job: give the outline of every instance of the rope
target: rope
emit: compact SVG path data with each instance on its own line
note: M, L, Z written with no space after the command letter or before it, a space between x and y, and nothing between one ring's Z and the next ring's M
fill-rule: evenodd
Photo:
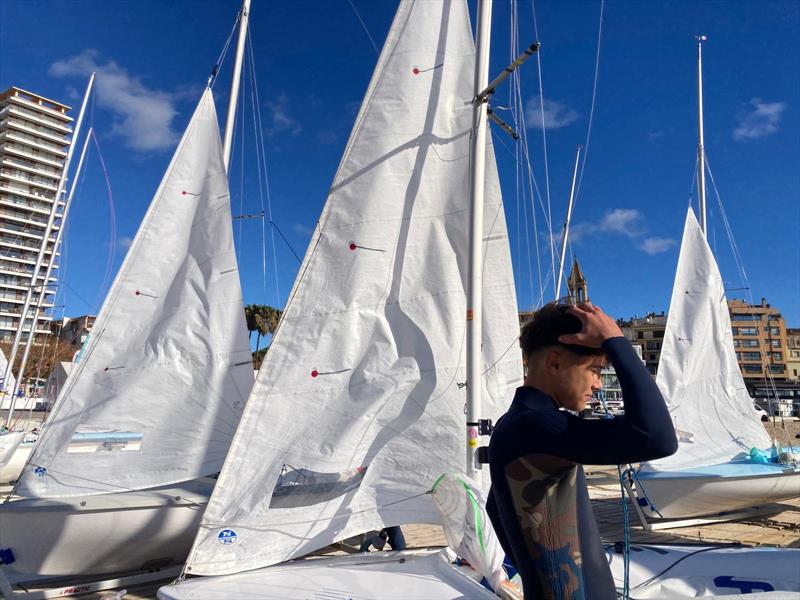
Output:
M622 596L623 600L628 600L629 596L630 562L630 523L624 484L624 478L625 474L622 470L621 465L617 465L617 469L620 483L620 494L623 517L623 565L624 569L623 586L623 592ZM607 420L613 418L608 408L604 390L600 389L597 393L604 411L604 416Z

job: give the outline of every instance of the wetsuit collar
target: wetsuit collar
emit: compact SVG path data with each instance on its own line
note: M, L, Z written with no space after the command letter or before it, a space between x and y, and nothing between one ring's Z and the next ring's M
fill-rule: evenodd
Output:
M526 386L520 386L516 391L514 399L512 404L512 408L531 410L551 408L557 410L560 408L553 398L537 388Z

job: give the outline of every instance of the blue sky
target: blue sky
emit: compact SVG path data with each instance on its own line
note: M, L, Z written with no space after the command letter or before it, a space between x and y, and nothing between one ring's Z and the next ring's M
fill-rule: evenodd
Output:
M800 56L794 41L800 26L800 4L795 1L614 2L605 4L594 116L588 154L574 216L571 248L580 260L593 299L614 316L628 317L668 309L684 216L692 187L696 147L696 33L710 36L704 50L706 141L709 163L739 249L755 302L764 297L783 312L790 326L800 327ZM64 281L58 304L68 317L97 311L132 238L232 27L238 1L65 1L5 0L0 6L0 88L16 85L77 107L90 69L100 74L92 114L113 196L111 204L97 151L92 151L72 216L62 260ZM391 0L253 0L251 31L274 222L298 255L304 254L378 55L397 5ZM576 145L585 143L591 106L600 11L599 1L520 1L518 7L520 41L534 41L533 7L540 41L550 193L555 228L563 223ZM283 305L299 264L282 238L266 236L267 272L263 274L261 221L248 220L235 223L245 302ZM517 235L518 210L512 140L495 129L494 133L517 274L520 308L530 308L539 286L528 275L525 239ZM244 157L235 154L231 185L234 214L257 213L268 200L258 191L250 81L245 82ZM534 59L522 68L522 90L533 169L539 189L546 190L537 65ZM731 297L745 297L713 189L709 182L709 235ZM495 0L491 73L498 73L509 59L509 1ZM230 54L214 89L219 113L224 113L230 76ZM496 105L507 103L508 87L499 90Z

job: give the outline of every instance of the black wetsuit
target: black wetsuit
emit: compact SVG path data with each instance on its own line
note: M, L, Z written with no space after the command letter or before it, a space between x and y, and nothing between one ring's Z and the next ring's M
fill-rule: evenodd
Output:
M670 455L677 450L677 441L669 414L654 380L626 339L617 337L605 341L602 346L615 369L624 395L625 416L613 419L585 420L560 409L551 397L532 387L519 387L508 413L499 419L491 437L489 452L492 485L487 504L487 510L503 548L520 572L526 599L616 599L616 592L589 501L582 464L602 465L644 461Z

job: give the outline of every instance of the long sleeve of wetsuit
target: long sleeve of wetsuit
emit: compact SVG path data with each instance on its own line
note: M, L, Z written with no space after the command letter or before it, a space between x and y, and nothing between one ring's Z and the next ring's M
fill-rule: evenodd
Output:
M619 336L604 341L602 346L615 369L620 383L624 399L625 415L612 419L586 420L564 411L536 411L537 422L535 426L536 433L551 439L541 439L536 442L537 449L548 448L548 453L582 464L618 464L656 459L673 454L677 449L677 440L671 419L662 396L653 378L644 366L628 340Z

